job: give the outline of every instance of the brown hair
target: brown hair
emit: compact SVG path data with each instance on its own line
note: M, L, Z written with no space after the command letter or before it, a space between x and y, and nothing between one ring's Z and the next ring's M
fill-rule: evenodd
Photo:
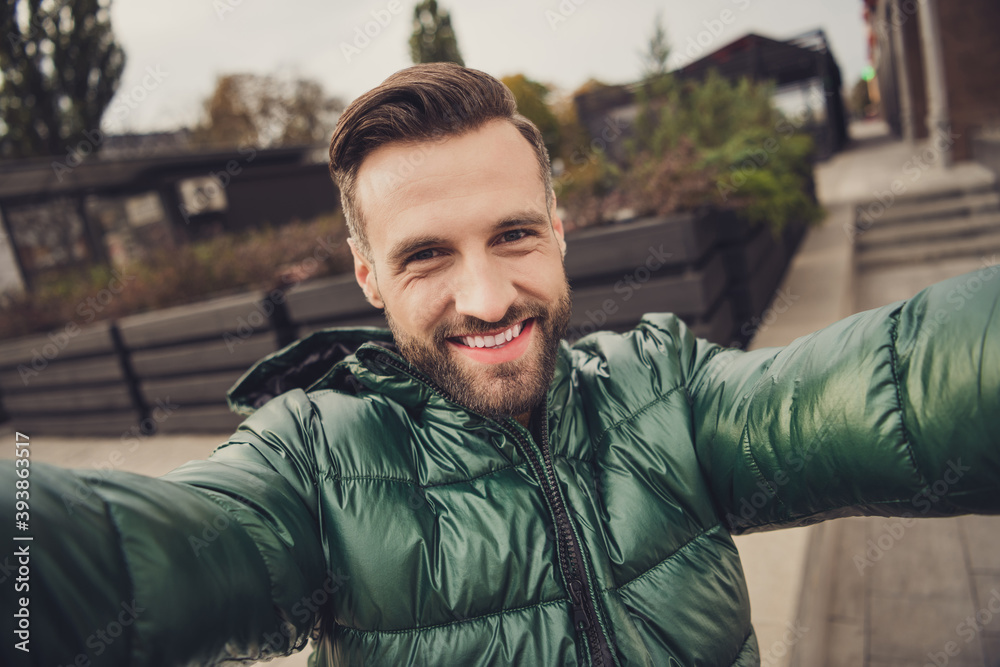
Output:
M491 120L507 120L515 126L535 150L545 190L546 208L551 209L553 198L549 157L540 132L531 121L517 113L515 98L508 88L495 78L482 72L449 63L419 64L397 72L377 87L365 93L351 103L341 116L332 137L330 148L330 171L340 190L342 206L349 232L363 256L372 259L360 208L356 198L356 177L363 160L376 149L391 142L419 142L459 135L479 128Z

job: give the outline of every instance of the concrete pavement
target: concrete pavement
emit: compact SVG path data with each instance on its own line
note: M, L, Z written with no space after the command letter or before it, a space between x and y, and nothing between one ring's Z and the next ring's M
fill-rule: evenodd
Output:
M806 666L920 667L971 666L1000 667L1000 517L969 516L952 519L911 519L851 518L813 526L796 622L811 629L792 652L792 664ZM842 236L832 244L840 247L850 236L855 205L866 207L887 197L893 183L906 185L896 197L897 206L906 199L928 201L935 193L982 188L985 182L993 188L994 176L976 164L961 164L950 170L941 169L933 141L914 144L891 140L879 122L853 126L861 140L818 170L819 193L829 215L818 236L832 228ZM846 311L855 312L907 298L932 283L997 262L972 251L968 256L904 263L848 272Z

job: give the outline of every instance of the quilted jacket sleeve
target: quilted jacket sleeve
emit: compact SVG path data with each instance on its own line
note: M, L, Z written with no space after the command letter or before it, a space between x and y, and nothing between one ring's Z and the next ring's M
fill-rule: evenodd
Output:
M683 326L675 330L691 406L697 454L719 511L734 533L810 523L847 515L885 515L936 516L966 513L1000 513L1000 267L989 267L930 287L909 300L858 314L781 348L744 352L724 349L693 337Z
M245 422L227 445L206 461L190 462L161 479L120 472L71 470L39 464L30 464L30 529L31 541L5 540L4 554L27 547L29 573L26 588L15 593L10 569L0 600L4 629L0 665L213 665L240 658L259 659L288 653L304 645L316 621L317 606L306 603L327 579L308 462L310 409L304 394L294 396L274 401ZM5 532L14 532L14 465L0 462L0 504ZM22 596L28 600L30 653L15 648L14 619ZM3 565L18 567L16 554Z

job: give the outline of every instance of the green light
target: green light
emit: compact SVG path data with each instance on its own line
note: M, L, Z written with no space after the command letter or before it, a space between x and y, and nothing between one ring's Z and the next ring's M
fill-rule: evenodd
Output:
M861 78L866 81L870 81L875 78L876 73L874 69L870 64L863 69L861 74Z

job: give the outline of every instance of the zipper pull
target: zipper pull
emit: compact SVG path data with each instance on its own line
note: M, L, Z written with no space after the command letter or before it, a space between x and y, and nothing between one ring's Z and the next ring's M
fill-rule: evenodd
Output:
M585 610L583 602L583 585L580 580L575 578L570 580L569 585L573 611L573 618L574 626L583 630L589 630L590 623Z

